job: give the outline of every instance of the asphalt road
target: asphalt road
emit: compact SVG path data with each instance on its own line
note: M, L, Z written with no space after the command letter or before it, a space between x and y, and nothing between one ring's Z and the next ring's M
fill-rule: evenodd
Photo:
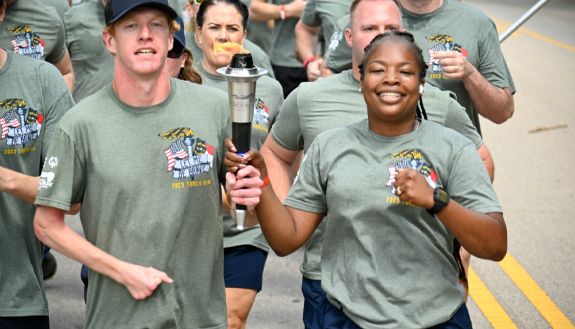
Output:
M468 302L471 316L476 328L572 328L575 321L575 284L571 276L575 274L575 264L573 260L575 225L572 220L575 214L575 178L571 166L575 161L575 110L575 2L571 0L552 0L521 29L504 42L502 46L518 90L515 99L516 112L513 118L501 126L482 121L484 138L491 151L496 164L495 187L505 212L509 238L508 256L501 264L473 259L472 268L476 276L471 279L471 295ZM299 252L281 259L270 253L264 276L264 289L258 296L247 325L254 329L285 329L302 328L301 316L303 302L300 290L301 278L298 270L302 256ZM55 277L47 282L52 329L83 328L84 308L78 264L57 254L59 269ZM496 0L464 1L482 9L504 30L537 1L508 0L503 3ZM72 217L67 220L74 228L79 229L79 219Z

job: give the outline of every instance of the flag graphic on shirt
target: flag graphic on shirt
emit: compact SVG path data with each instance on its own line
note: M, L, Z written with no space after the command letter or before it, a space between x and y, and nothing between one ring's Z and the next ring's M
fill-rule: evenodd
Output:
M428 49L429 59L429 64L430 72L436 73L440 73L442 69L439 63L439 59L435 58L436 51L456 51L460 53L465 57L469 56L468 55L468 51L459 44L455 42L454 37L449 35L433 35L425 38L434 43L432 47Z
M6 141L6 145L11 146L24 146L32 142L37 139L40 133L44 118L43 114L33 109L28 107L25 100L17 98L0 100L0 129L1 127L0 141Z
M11 42L14 53L26 56L37 59L42 59L44 55L45 44L45 40L39 35L33 31L31 26L27 25L16 25L8 28L8 31L12 36Z
M170 141L168 148L164 150L164 154L167 159L167 171L172 173L172 177L177 179L188 178L194 179L197 175L208 172L213 166L213 161L215 149L214 147L201 138L196 136L193 130L189 128L174 128L165 133L158 135L163 140Z
M398 160L393 166L388 168L389 179L385 185L389 187L392 194L396 193L395 181L399 170L408 168L415 169L424 176L428 184L433 188L440 186L439 177L432 165L425 160L422 152L416 149L410 149L402 151L390 155L390 158Z

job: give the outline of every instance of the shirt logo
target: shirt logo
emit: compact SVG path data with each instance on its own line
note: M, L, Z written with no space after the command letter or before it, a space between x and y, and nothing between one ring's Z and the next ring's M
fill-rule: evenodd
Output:
M45 40L41 38L38 34L33 32L31 27L28 25L17 25L9 28L7 31L13 35L11 42L14 53L26 56L37 59L42 59L44 55L45 44Z
M206 141L195 135L193 130L189 128L176 128L158 136L163 140L170 141L168 148L164 150L164 154L167 159L167 171L172 173L172 177L176 179L189 178L193 179L198 175L208 172L213 166L214 146L207 144Z
M0 141L6 141L7 146L13 146L26 147L26 145L36 140L39 136L44 119L43 114L28 107L26 103L23 99L15 98L13 99L7 99L0 101L0 124L1 130Z

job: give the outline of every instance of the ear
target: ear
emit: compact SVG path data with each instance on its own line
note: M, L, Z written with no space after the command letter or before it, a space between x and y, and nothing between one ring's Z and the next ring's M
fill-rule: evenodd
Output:
M102 38L105 46L110 53L114 56L117 54L116 43L115 37L106 29L105 28L102 32Z
M352 33L351 28L345 28L344 33L345 38L347 43L350 48L354 48L352 46Z
M169 38L168 51L172 49L173 48L174 40L174 33L170 33Z

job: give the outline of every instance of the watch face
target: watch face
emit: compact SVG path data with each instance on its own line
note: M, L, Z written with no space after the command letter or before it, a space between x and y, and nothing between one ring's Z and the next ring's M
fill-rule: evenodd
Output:
M449 200L449 196L446 191L441 188L437 188L437 192L436 197L437 198L436 202L438 201L445 205L447 204Z

